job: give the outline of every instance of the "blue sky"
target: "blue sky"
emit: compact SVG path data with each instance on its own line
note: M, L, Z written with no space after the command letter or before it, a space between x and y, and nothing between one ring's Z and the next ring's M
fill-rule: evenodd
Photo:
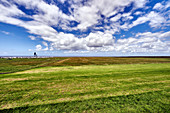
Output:
M31 56L35 51L40 56L111 56L141 56L170 55L170 0L0 0L0 56L11 56L9 55L24 56L26 55Z

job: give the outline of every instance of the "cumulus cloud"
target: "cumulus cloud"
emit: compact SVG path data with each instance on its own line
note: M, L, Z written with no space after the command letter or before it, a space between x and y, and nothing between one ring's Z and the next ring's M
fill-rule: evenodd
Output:
M170 50L169 41L164 41L163 38L168 37L169 39L169 32L163 32L165 33L158 32L154 33L148 32L143 32L145 33L140 33L136 34L136 36L135 37L131 37L126 39L118 39L116 44L115 45L116 51L129 52L133 52L131 53L136 52L144 53L151 52L169 52Z
M40 44L36 45L36 50L39 51L56 50L79 51L109 51L136 52L159 51L157 50L167 51L164 49L168 46L169 42L162 40L170 37L170 32L158 32L154 33L150 32L138 33L133 37L126 38L124 39L115 39L114 35L122 30L128 30L131 28L144 23L149 22L149 26L152 28L162 27L167 26L169 22L167 16L169 12L166 11L160 14L158 10L162 8L166 9L170 6L168 2L162 3L158 3L153 7L154 11L152 11L147 14L143 12L138 11L135 9L141 8L145 8L145 4L149 1L147 0L97 0L91 0L87 1L77 0L58 0L63 4L66 2L68 2L70 6L68 9L68 15L53 2L49 3L45 2L45 0L11 0L7 1L3 0L0 4L0 22L6 23L19 26L25 28L30 35L29 38L35 41L37 36L44 40L40 46ZM23 6L27 10L32 10L33 14L27 14L21 10L20 10L18 6ZM124 10L132 5L134 5L131 11L125 13ZM28 18L31 20L27 21L20 18ZM78 36L73 33L77 32L81 35ZM126 36L122 35L122 38Z
M112 34L100 32L95 32L97 33L91 33L86 37L82 38L78 38L71 34L59 33L56 38L50 38L44 37L45 40L51 41L51 48L52 46L51 50L57 49L58 50L69 50L73 51L84 50L88 51L89 50L99 50L99 51L104 48L108 47L113 46L114 42L114 38L113 38Z
M98 23L98 19L100 19L100 16L97 14L98 10L96 7L82 6L84 7L80 7L77 9L76 10L74 13L74 17L79 23L80 21L80 23L77 28L79 29L83 29L82 30L87 28L88 27Z
M39 51L45 51L49 50L48 45L47 43L43 41L42 44L46 47L43 49L42 45L38 44L37 46L36 44L36 49L34 50ZM31 49L30 48L30 50L31 50Z
M56 37L52 39L51 37L49 40L50 41L52 41L52 44L51 44L53 48L55 48L59 50L76 50L85 49L85 47L83 43L83 40L76 37L72 34L66 34L62 32L60 32Z
M40 45L36 45L36 51L41 51L42 50L42 46L39 44Z
M112 46L114 42L114 40L112 34L100 32L96 32L98 33L91 33L85 38L86 44L88 47L97 47Z

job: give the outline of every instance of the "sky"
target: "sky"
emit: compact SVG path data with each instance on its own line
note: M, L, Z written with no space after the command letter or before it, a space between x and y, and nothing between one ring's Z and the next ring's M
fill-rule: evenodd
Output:
M0 0L0 56L32 56L36 51L38 56L170 56L170 0Z

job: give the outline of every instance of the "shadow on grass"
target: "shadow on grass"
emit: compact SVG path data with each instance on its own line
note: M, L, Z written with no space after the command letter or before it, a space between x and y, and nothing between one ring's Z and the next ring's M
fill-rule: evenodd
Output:
M130 95L119 96L109 97L98 98L85 100L77 101L64 102L60 103L48 104L33 106L18 107L16 108L6 109L0 110L1 113L11 113L18 112L16 113L23 112L21 113L35 112L33 113L42 112L48 112L46 113L55 112L152 112L156 113L158 112L167 113L170 111L169 100L168 102L169 96L168 92L164 91L156 91L154 92L150 92L138 94Z

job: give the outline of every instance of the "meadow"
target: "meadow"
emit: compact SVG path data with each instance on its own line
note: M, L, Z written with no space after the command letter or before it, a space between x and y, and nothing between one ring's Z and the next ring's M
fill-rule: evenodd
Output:
M124 58L102 57L58 57L54 58L46 58L24 59L0 59L0 113L17 112L29 112L40 113L44 112L48 113L59 112L111 112L109 113L118 112L132 112L136 113L140 112L157 113L168 113L170 110L170 58Z

